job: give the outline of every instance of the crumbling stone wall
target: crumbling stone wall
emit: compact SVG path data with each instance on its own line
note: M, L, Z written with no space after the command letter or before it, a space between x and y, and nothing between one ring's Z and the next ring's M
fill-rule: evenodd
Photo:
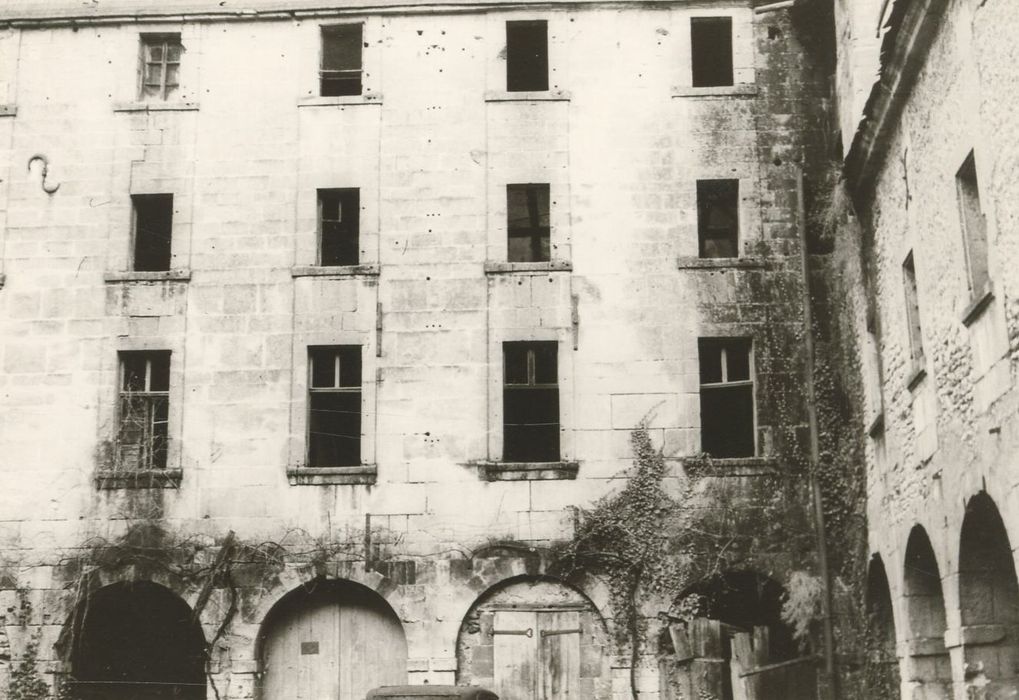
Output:
M969 662L969 649L992 642L974 640L965 629L968 604L959 599L961 527L975 494L987 493L1002 517L1010 546L1018 536L1013 505L1015 428L1013 276L1013 246L1007 233L1017 183L1011 162L1015 139L1014 71L1006 68L1016 57L1006 32L1019 21L1013 5L993 1L933 3L939 16L931 39L916 43L907 57L918 61L919 71L899 88L901 110L892 113L872 158L875 175L850 182L857 218L843 216L837 246L826 267L830 291L822 303L839 322L830 351L852 415L859 460L851 469L865 465L869 552L880 555L888 574L904 691L945 680L925 674L924 658L950 652L955 693L980 692L984 670ZM905 548L916 525L931 538L948 621L941 648L926 638L926 620L910 619ZM975 155L981 207L986 220L993 291L985 306L973 311L983 292L969 289L956 175L971 150ZM920 364L911 352L903 286L903 262L910 250L915 263L925 358ZM885 56L885 83L902 70L903 59ZM855 626L864 634L866 621L859 617ZM849 55L854 46L839 47Z

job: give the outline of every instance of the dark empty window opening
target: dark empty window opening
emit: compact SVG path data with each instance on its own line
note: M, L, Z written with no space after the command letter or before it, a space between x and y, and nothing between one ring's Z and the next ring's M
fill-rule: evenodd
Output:
M989 282L988 261L988 249L986 221L981 205L974 155L971 151L956 176L957 191L964 238L969 287L972 294L979 294Z
M512 184L507 186L508 262L546 262L551 259L550 230L550 189L548 184Z
M752 343L748 338L700 338L699 343L701 434L702 451L714 457L750 457L755 455L755 415L751 349Z
M560 458L559 396L557 359L558 344L553 342L507 342L503 344L504 356L504 392L503 396L504 432L503 460L510 462L557 462Z
M911 353L914 364L919 364L924 356L923 338L918 297L918 288L913 254L911 250L903 263L903 276L907 321Z
M135 271L165 271L170 270L173 209L173 194L168 194L132 195L134 235L134 251L133 266Z
M117 467L126 470L162 469L167 466L169 407L170 351L128 351L120 353L120 386L118 416Z
M325 96L350 96L362 94L362 62L363 24L347 24L322 28L322 56L320 74L320 95Z
M359 190L354 188L318 190L318 207L320 250L320 265L327 266L357 265L359 261L359 220L360 216Z
M179 74L182 51L181 39L179 33L169 35L142 35L141 97L165 100L174 95L179 88Z
M507 21L506 28L507 91L513 92L524 91L547 91L549 86L548 43L547 21L541 21Z
M309 348L309 424L308 467L355 466L361 464L361 429L362 361L361 346L321 346Z
M691 17L691 51L692 83L693 87L705 87L730 86L734 84L733 67L732 21L730 17Z
M734 258L739 256L739 181L735 179L723 179L719 180L697 180L698 239L699 243L699 257L704 258Z

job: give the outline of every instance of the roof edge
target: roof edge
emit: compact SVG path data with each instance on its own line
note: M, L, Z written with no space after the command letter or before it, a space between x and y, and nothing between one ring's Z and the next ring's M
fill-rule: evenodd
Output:
M154 9L149 6L132 6L131 2L97 4L85 11L78 5L43 11L33 11L29 9L0 9L0 28L27 28L61 26L127 24L147 22L162 23L286 20L353 14L399 12L482 12L497 9L552 7L572 8L593 6L625 8L642 7L670 7L680 5L741 5L750 8L764 4L768 0L742 0L735 3L730 0L505 0L331 0L247 0L247 6L227 9L226 3L204 2L200 0L181 0L177 2L162 2Z
M927 56L934 36L940 28L940 20L950 0L894 0L894 5L885 26L887 30L881 44L879 73L865 104L862 117L845 160L846 179L853 191L863 198L868 198L875 184L874 176L885 160L889 142L895 130L896 120L910 94Z

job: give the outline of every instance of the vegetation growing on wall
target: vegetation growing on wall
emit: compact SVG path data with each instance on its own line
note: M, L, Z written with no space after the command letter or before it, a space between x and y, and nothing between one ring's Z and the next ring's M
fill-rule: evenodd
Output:
M135 522L122 537L111 540L100 537L91 538L60 562L66 581L65 587L73 597L69 606L71 613L55 646L67 658L72 657L83 628L91 595L105 578L164 581L175 591L196 595L192 610L193 619L202 618L216 588L226 590L225 604L219 602L215 631L205 644L208 659L242 607L242 596L271 589L279 584L279 576L287 566L306 566L317 576L335 575L336 566L361 564L372 568L386 565L382 550L400 541L381 530L353 530L316 538L297 528L286 531L278 540L255 542L240 541L231 531L220 540L198 535L181 536L167 529L157 517ZM220 696L214 677L207 671L209 686L215 698ZM71 693L69 683L60 685L65 693ZM30 650L34 664L37 645ZM381 546L376 540L381 536L384 542Z
M620 647L629 650L631 695L637 700L637 670L649 638L649 619L662 615L665 622L689 619L701 613L705 601L684 594L693 583L753 565L752 557L778 541L797 546L796 537L780 536L780 531L789 524L789 505L787 485L770 479L771 499L763 499L751 515L726 507L706 507L702 478L713 470L709 456L691 460L684 477L667 480L667 463L660 450L654 447L646 425L641 425L630 434L635 459L624 488L579 512L574 537L553 550L550 571L568 578L595 576L607 581Z
M811 291L818 321L813 330L816 341L815 383L817 388L820 453L818 472L822 493L835 599L835 621L840 680L843 698L865 697L886 698L879 654L872 653L873 635L865 603L868 551L864 425L862 409L865 404L858 335L868 314L866 291L858 288L861 275L866 285L867 269L853 207L838 163L832 163L820 181L819 196L811 213L811 225L834 244L828 254L811 256Z
M7 697L11 700L46 700L49 696L49 687L39 672L38 647L38 640L33 639L27 645L18 663L11 671L8 682Z
M635 456L634 468L624 488L618 493L602 499L591 509L580 513L574 537L557 551L553 568L570 577L580 573L603 574L607 577L613 609L626 632L631 652L631 689L636 700L636 671L642 635L641 595L666 593L678 575L674 560L669 555L669 525L674 513L679 510L679 503L664 491L662 482L665 472L665 461L660 451L653 447L645 425L641 425L630 436Z

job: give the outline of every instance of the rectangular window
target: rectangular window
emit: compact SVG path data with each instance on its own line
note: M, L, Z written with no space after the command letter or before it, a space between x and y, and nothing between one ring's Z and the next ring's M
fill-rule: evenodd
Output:
M320 76L320 95L325 96L350 96L362 94L362 63L363 25L359 23L326 27L322 27L322 50Z
M735 179L724 179L720 180L697 180L697 198L699 257L704 258L734 258L739 256L739 181Z
M133 261L133 269L137 271L165 271L170 269L173 209L173 194L147 194L145 195L132 195L134 248Z
M359 219L360 209L358 188L344 188L342 189L318 189L319 250L319 261L322 266L358 265L359 260Z
M700 338L699 344L701 436L702 451L714 457L750 457L755 455L755 415L751 340L747 338Z
M914 364L919 364L924 356L923 340L918 297L918 288L913 254L911 250L903 262L903 276L907 322L911 353Z
M170 351L131 351L120 353L120 385L118 415L117 463L119 468L127 470L162 469L167 466Z
M548 34L547 21L507 21L506 29L507 92L527 91L547 91L549 86Z
M504 441L503 460L510 462L556 462L560 460L560 436L558 370L557 362L558 344L554 342L507 342L503 344L504 376L503 410L504 422Z
M179 87L179 73L182 50L180 34L160 34L158 35L142 35L141 99L167 100L176 93Z
M550 188L548 184L512 184L507 186L508 262L546 262L550 260Z
M980 293L986 286L989 280L988 263L988 250L986 220L982 210L975 163L974 152L970 153L956 175L957 192L965 246L969 288L974 295Z
M361 346L321 346L309 347L309 425L307 466L314 467L355 466L361 464L362 386L362 359Z
M728 17L691 17L691 49L692 87L732 86L734 82L733 65L732 19Z

